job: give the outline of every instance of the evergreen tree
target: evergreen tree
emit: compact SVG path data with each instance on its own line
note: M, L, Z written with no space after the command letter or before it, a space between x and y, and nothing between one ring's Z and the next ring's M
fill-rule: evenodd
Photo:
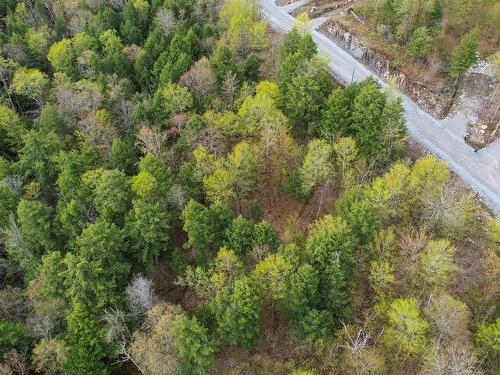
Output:
M234 287L225 289L218 293L213 302L213 307L217 322L217 332L220 338L226 342L231 346L240 346L248 348L254 348L258 343L260 339L260 311L262 303L261 297L258 288L252 280L252 279L246 276L242 276L234 282Z
M104 330L99 324L95 316L91 313L89 308L80 303L76 303L73 308L67 316L67 340L70 346L66 367L66 371L70 374L78 375L91 373L99 375L110 374L104 361L108 354L110 354L109 346L104 342Z
M412 35L407 51L409 55L416 58L420 58L425 56L427 51L429 40L428 32L426 27L420 27L415 30Z
M456 48L451 58L451 62L450 75L457 78L463 75L467 70L469 68L477 62L478 34L477 29L473 29L463 36L459 44Z
M125 230L131 242L131 246L134 257L141 262L144 267L148 270L152 270L155 261L157 261L159 256L168 249L169 235L170 229L167 216L160 208L159 204L152 204L139 200L134 200L132 209L127 215L125 223Z
M207 207L191 199L182 212L182 218L184 222L183 228L188 235L188 241L186 245L194 248L194 255L196 260L199 265L206 267L222 245L225 238L225 233L232 221L232 212L223 204L217 202Z
M380 139L384 125L383 122L383 111L386 104L386 98L385 94L381 92L379 85L372 80L362 87L354 102L352 118L352 124L355 134L356 143L361 154L367 157L375 157L380 151Z
M181 362L181 369L180 373L183 375L203 375L209 372L212 366L213 360L213 355L216 350L214 342L209 338L208 331L204 326L199 323L195 316L190 319L183 314L173 323L173 329L175 333L175 340L174 344L178 351Z

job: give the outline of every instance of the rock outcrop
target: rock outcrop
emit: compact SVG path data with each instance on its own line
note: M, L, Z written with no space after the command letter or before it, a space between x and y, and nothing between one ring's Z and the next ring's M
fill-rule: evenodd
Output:
M416 80L402 72L393 66L390 61L379 55L366 46L355 36L343 28L334 20L330 20L320 29L334 40L350 54L359 61L370 68L374 73L386 81L392 78L395 82L401 91L410 97L428 112L440 118L445 118L451 107L453 100L453 91L451 87L444 87L439 91L433 91L424 83Z

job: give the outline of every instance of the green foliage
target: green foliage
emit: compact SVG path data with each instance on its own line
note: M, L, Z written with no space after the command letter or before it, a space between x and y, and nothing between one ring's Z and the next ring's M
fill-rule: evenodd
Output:
M231 225L227 228L226 233L227 240L227 245L230 249L234 250L236 254L240 257L244 258L247 253L253 249L254 243L253 233L254 231L254 225L251 221L247 220L240 216L232 220Z
M28 334L27 327L24 326L24 324L20 323L11 322L0 319L0 353L3 354L12 348L15 347L19 349L25 349L29 344Z
M335 89L326 60L319 56L305 12L276 49L255 0L6 1L0 2L0 48L0 207L0 367L5 373L99 374L139 372L158 375L203 374L223 370L229 352L218 344L249 349L248 358L231 365L233 373L295 373L303 345L309 358L300 368L343 373L444 373L469 363L473 373L494 372L498 366L498 325L494 305L497 294L499 233L497 220L482 228L485 213L472 195L463 195L452 185L446 164L431 157L391 164L404 156L407 136L402 104L391 88L385 93L374 78ZM487 55L498 38L498 4L492 0L358 1L352 11L362 16L374 39L382 33L391 46L416 58L421 66L431 63L458 80L476 60L478 47ZM292 355L284 361L264 361L254 352L263 337L266 345L284 337ZM163 301L166 283L181 286L191 315ZM482 258L470 275L466 271L468 247ZM294 329L299 343L289 339L288 326ZM449 291L457 274L460 287ZM460 46L452 45L462 35Z
M65 270L65 266L62 255L59 251L50 251L42 257L41 262L37 270L38 274L39 289L38 293L39 297L47 299L64 297L65 292L64 287L61 282L61 276Z
M54 181L57 171L55 159L56 154L62 150L62 143L58 136L53 132L45 132L41 130L36 130L32 129L23 135L22 139L24 144L18 153L20 153L18 165L23 174L27 177L35 178L39 182L42 193L48 194Z
M42 110L38 119L38 128L44 132L53 132L60 136L66 135L68 132L67 128L62 117L55 106L49 104L45 104Z
M94 201L95 206L100 215L104 220L108 220L117 224L122 223L125 214L129 206L132 197L131 192L130 182L123 172L118 170L104 170L95 182Z
M130 175L134 173L136 169L136 162L137 164L136 156L132 146L120 138L115 138L112 144L110 153L108 156L108 169L117 169L123 171L125 174Z
M274 301L280 301L284 298L288 285L288 279L292 269L292 265L288 262L280 254L271 254L257 264L252 274L257 284L263 292L263 295L267 298Z
M143 199L163 202L167 197L170 190L173 185L173 180L171 172L166 163L161 159L151 154L148 154L139 161L139 175L142 173L146 173L153 177L155 181L154 187L150 190L146 188L147 194L143 195L137 194ZM144 187L140 188L144 190Z
M194 104L192 96L188 89L180 86L179 84L167 83L164 87L160 87L156 93L152 103L154 107L152 110L155 123L160 124L164 123L169 117L173 115L190 111L193 107Z
M497 317L496 320L489 324L484 322L479 325L478 330L475 336L476 344L478 349L494 366L500 356L500 317Z
M383 301L386 299L387 295L391 288L391 284L395 282L394 269L390 263L384 259L380 261L375 261L371 262L370 267L370 274L369 278L370 284L376 295L377 299Z
M26 130L22 121L18 114L10 108L0 103L0 155L6 156L18 148L23 143L22 137Z
M473 29L463 36L459 44L456 48L451 58L451 62L450 75L453 77L459 77L463 75L467 69L473 65L477 62L478 34L478 29Z
M75 64L76 61L75 50L70 39L62 39L52 45L47 56L55 71L60 72L66 73L69 77L76 77Z
M232 212L224 204L216 202L208 207L206 207L191 199L182 212L182 217L184 224L183 228L188 235L188 241L186 245L194 249L194 254L197 264L206 267L217 251L222 245L225 238L225 233L227 229L231 224L233 218Z
M371 77L359 83L353 83L342 89L335 90L328 99L326 107L322 114L321 123L317 132L322 138L330 142L341 136L353 136L360 154L365 157L378 159L377 161L385 163L396 160L404 154L404 142L406 138L406 127L401 100L388 98L387 94L381 91L380 85Z
M102 47L102 57L98 62L101 72L108 74L116 74L121 77L127 77L130 72L130 65L124 53L124 47L120 38L116 31L112 29L110 29L103 32L99 37L99 41Z
M122 34L129 45L134 43L138 45L142 44L148 22L149 10L149 5L147 1L141 0L134 0L126 3L126 4L123 10L123 15Z
M308 61L303 69L303 73L294 76L289 82L285 82L279 87L283 95L282 103L284 112L296 129L299 134L304 133L313 134L319 126L322 112L326 107L326 100L332 91L333 87L329 73L326 64L317 57ZM300 66L298 65L292 69L296 72ZM280 87L285 84L285 88ZM296 56L292 54L290 57Z
M36 371L51 374L56 374L61 373L66 365L66 362L68 349L63 340L55 338L45 339L47 338L42 338L36 345L33 350L33 364Z
M235 182L234 177L228 169L222 168L217 168L211 175L207 176L203 179L203 184L207 192L207 197L210 201L215 202L224 202L229 203L234 199L236 195L233 188Z
M298 267L297 271L291 275L289 287L287 289L283 303L286 309L294 318L296 322L299 322L307 313L310 309L319 304L319 284L320 282L319 271L309 264L305 264Z
M488 224L488 244L489 248L493 250L497 249L497 253L500 252L500 220L496 219L498 220L491 219Z
M423 352L426 347L426 332L429 324L420 316L420 310L415 299L396 299L390 305L388 313L388 326L384 333L384 337L387 345L391 348L398 350L403 350L412 356Z
M310 264L319 271L319 293L321 297L321 305L325 308L339 316L349 317L350 312L347 306L347 288L350 282L352 276L353 258L353 250L356 245L356 241L346 223L340 218L327 215L313 223L309 230L309 235L306 242L305 255Z
M246 58L243 64L242 71L243 76L247 81L258 82L260 75L260 69L262 61L257 55L252 53Z
M445 288L449 286L453 280L454 273L457 268L456 264L454 262L455 249L449 241L445 240L435 240L429 242L421 254L419 260L419 266L422 278L426 284L436 288Z
M309 342L322 339L324 340L331 336L331 328L333 324L332 318L329 312L321 310L311 309L304 316L298 323L298 331L299 335L304 341Z
M312 192L313 188L329 181L334 177L334 172L332 162L333 150L330 144L324 140L314 139L308 145L307 152L302 165L299 171L301 182L302 195L303 194L307 196Z
M104 342L104 330L99 324L95 316L91 312L89 308L80 303L76 303L67 316L67 341L70 347L66 364L66 369L67 373L76 375L93 373L101 375L110 374L103 361L111 351L109 345Z
M321 269L325 267L332 262L340 262L347 267L353 263L352 255L353 249L356 245L356 241L353 237L346 223L340 217L335 217L327 215L313 223L309 229L309 235L307 239L305 254L308 260L314 265Z
M341 194L343 195L336 201L336 212L349 226L351 230L363 244L370 242L381 227L380 219L370 203L365 199L362 189L358 188L353 188Z
M266 32L266 24L262 21L258 20L257 11L257 6L254 0L248 2L240 0L229 0L222 4L220 11L220 21L227 29L229 41L229 45L231 49L245 56L251 49L265 49L268 45L268 40L269 36Z
M4 230L8 226L9 222L9 217L15 212L17 204L17 197L7 188L2 186L0 189L0 231Z
M176 338L174 344L179 352L179 356L181 360L181 374L190 375L203 375L210 371L213 361L213 354L216 350L214 342L209 338L207 329L199 323L196 317L191 318L181 315L174 323L174 329Z
M242 276L235 281L233 289L228 288L219 292L213 302L212 308L215 314L217 322L217 332L220 338L231 346L242 346L250 349L255 347L258 343L260 339L260 311L262 303L261 297L258 288L252 280L252 279L246 276Z
M361 86L358 83L354 82L342 89L338 88L331 93L326 104L326 108L323 114L320 127L318 131L319 135L323 138L329 140L335 139L339 134L344 135L354 135L352 127L352 115L354 100L358 94Z
M259 246L261 247L265 247L271 251L275 251L279 245L278 236L277 232L274 229L269 223L265 221L261 221L261 222L255 225L253 231L253 247Z
M15 93L35 101L40 107L42 104L44 99L44 95L50 83L46 74L35 68L29 68L21 67L16 70L11 83L11 88Z
M227 45L222 44L216 48L210 58L210 65L216 76L217 81L219 86L221 85L228 73L239 74L235 59L231 50Z
M379 85L374 82L364 86L356 97L353 105L352 122L353 129L356 135L356 142L360 152L367 157L373 157L381 149L378 140L382 132L383 123L382 116L386 101L386 97L381 91Z
M20 231L22 238L22 246L25 246L32 255L39 257L48 251L53 250L54 244L52 237L51 221L52 217L52 209L39 201L32 201L21 199L17 207L17 216L20 227Z
M300 53L304 55L304 57L308 59L313 57L317 52L317 47L309 33L301 34L298 28L294 26L291 31L286 34L283 38L281 42L280 49L280 58L283 60L289 56L296 53Z
M415 30L412 35L408 48L407 52L410 56L418 58L426 55L428 47L429 39L428 31L426 27L420 27Z
M160 208L159 204L152 204L139 200L134 200L132 209L127 215L125 223L125 229L131 244L131 249L135 258L140 261L146 269L152 270L154 261L163 253L167 250L168 246L170 229L167 216Z
M130 267L123 257L126 250L123 232L113 224L101 219L84 229L82 233L76 240L76 254L68 253L65 258L67 295L76 303L84 303L101 308L117 302L119 298L119 292L126 282Z

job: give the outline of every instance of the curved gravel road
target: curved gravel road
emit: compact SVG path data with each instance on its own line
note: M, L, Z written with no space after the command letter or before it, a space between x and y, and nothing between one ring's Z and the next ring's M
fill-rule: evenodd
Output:
M407 96L401 95L406 115L408 130L412 138L438 157L446 161L450 169L458 175L475 191L481 196L486 204L494 211L496 215L500 215L500 140L476 153L463 140L463 136L467 119L465 115L461 114L442 120L437 120L423 110ZM316 30L319 25L327 19L321 18L314 21L312 36L318 47L321 54L327 55L330 59L329 65L334 77L339 81L345 83L355 80L360 81L374 74L351 56L331 39ZM277 6L274 0L260 0L262 13L272 26L281 31L286 32L293 27L295 20L288 12L306 3L308 0L301 0L286 6ZM379 79L382 85L386 85Z

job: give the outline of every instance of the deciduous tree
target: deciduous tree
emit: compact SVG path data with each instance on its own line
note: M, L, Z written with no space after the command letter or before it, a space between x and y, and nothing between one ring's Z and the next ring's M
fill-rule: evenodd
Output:
M420 309L415 299L396 299L390 305L388 313L388 326L384 333L385 341L389 348L400 349L411 355L418 355L424 351L426 344L426 332L429 324L421 317Z

